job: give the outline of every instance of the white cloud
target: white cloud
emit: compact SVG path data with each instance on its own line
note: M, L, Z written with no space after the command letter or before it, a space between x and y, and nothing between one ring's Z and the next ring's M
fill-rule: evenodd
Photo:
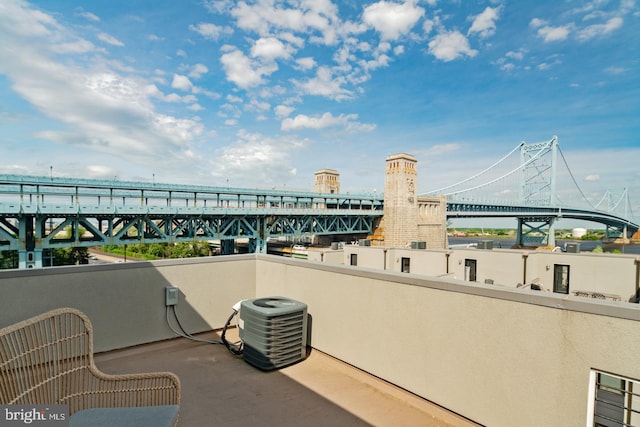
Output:
M433 146L426 150L426 156L437 156L445 154L449 154L453 152L459 151L462 147L462 145L458 143L450 143L446 144L437 144Z
M282 32L277 35L279 39L284 41L297 48L303 48L306 42L305 38L296 36L296 35L290 32Z
M182 75L174 74L173 79L171 86L172 88L177 89L184 91L189 91L192 89L193 85L192 83L187 76Z
M202 22L195 25L190 25L189 29L199 34L206 39L215 41L218 40L221 34L230 34L234 31L228 27L223 27L216 25L212 23L206 23Z
M231 12L232 16L236 18L238 27L249 32L254 32L264 37L282 31L307 34L311 42L327 45L332 45L337 42L338 32L344 32L351 28L350 24L341 22L338 16L338 9L332 2L325 0L321 1L300 1L296 8L289 8L279 2L268 1L251 4L244 2L239 2Z
M197 120L181 118L158 113L152 102L159 94L153 83L154 75L147 80L140 77L141 73L131 72L116 61L106 61L99 55L85 57L85 62L58 58L59 46L78 42L79 38L69 29L57 22L53 16L31 8L25 2L3 2L6 13L0 14L0 31L4 40L0 45L0 72L12 82L12 89L45 118L58 123L48 128L44 125L33 132L43 145L52 141L62 145L57 149L63 151L65 145L74 147L74 151L85 149L142 162L148 165L150 156L160 165L169 165L167 159L172 158L171 163L179 163L190 149L191 143L203 133L204 128Z
M81 10L77 12L76 11L76 15L80 16L90 21L97 22L101 21L100 20L100 18L96 15L90 12Z
M197 103L193 104L192 104L188 107L187 108L192 111L200 111L204 110L204 107Z
M458 31L452 31L450 32L442 32L432 39L428 44L430 53L440 60L447 62L457 59L463 56L473 57L479 52L471 48L466 37Z
M260 64L253 61L242 52L236 48L231 46L226 46L222 49L227 51L222 55L220 59L226 74L228 80L234 83L242 89L246 89L257 86L263 83L263 76L269 75L278 69L276 64Z
M624 74L625 73L630 70L626 68L614 66L612 66L605 68L604 71L609 74L616 75Z
M437 22L434 20L429 19L425 19L423 23L423 30L425 35L429 35L432 31L435 26L436 26Z
M298 115L293 118L287 118L282 121L281 129L287 131L305 129L313 129L317 130L329 127L343 127L350 131L372 131L377 126L370 124L365 124L357 122L358 114L342 114L336 117L327 112L319 116L309 116L302 114Z
M539 28L543 26L546 26L548 22L544 20L538 18L534 18L530 21L529 25L533 28Z
M254 44L251 49L251 55L254 57L258 57L266 61L274 61L278 59L286 59L290 57L292 49L288 47L278 39L274 37L270 37L266 38L259 38Z
M197 101L197 98L192 94L181 96L175 93L171 93L167 95L163 94L154 84L150 84L143 88L142 90L145 95L154 98L159 99L165 102L174 103L193 103Z
M567 39L573 27L572 25L565 25L563 26L553 27L549 26L545 26L538 28L537 34L546 42L562 41Z
M517 50L519 51L510 51L505 54L506 57L517 60L521 60L523 59L526 52L526 50L522 49Z
M98 50L94 47L96 46L86 40L82 39L71 41L52 45L51 50L58 53L67 54L77 54L90 52Z
M282 119L288 117L294 110L295 112L295 108L290 106L284 105L279 105L274 108L274 110L276 117Z
M585 177L585 181L590 182L595 182L600 181L601 178L600 175L596 174L590 174Z
M353 92L342 87L345 82L345 78L334 74L330 68L325 66L318 67L318 69L315 77L302 82L294 79L293 82L297 88L301 90L304 94L321 96L337 100L343 100L353 98Z
M238 139L232 144L218 150L216 154L215 167L211 167L213 176L219 179L226 179L231 176L241 176L250 177L250 181L270 185L288 181L290 172L294 168L290 163L290 158L294 151L298 150L306 145L303 141L293 138L276 139L257 133L251 133L241 129L238 133ZM243 184L233 182L229 185L239 186Z
M610 19L604 24L594 24L586 27L582 29L577 32L577 38L581 41L585 41L591 39L595 37L606 35L622 27L624 20L620 17L615 17Z
M86 168L88 175L92 178L104 178L108 177L111 178L116 175L117 175L117 171L113 167L101 165L87 165Z
M208 67L207 67L203 64L198 63L192 67L190 72L189 72L188 76L195 79L199 79L202 75L207 73L209 71Z
M480 37L485 38L491 36L495 33L496 29L496 22L499 18L500 12L500 7L495 8L487 7L485 10L474 18L472 25L468 31L467 35L474 34L478 34Z
M231 9L235 2L234 0L203 0L203 4L209 12L214 14L218 13L222 13Z
M384 1L380 1L365 8L362 17L363 21L381 34L382 39L387 40L396 40L402 36L408 34L421 17L424 15L424 9L415 5L414 2L408 1L401 4Z
M260 101L256 99L252 99L249 103L245 105L245 110L250 111L259 112L263 112L271 109L271 105L268 102Z
M313 57L304 57L303 58L299 58L295 61L298 66L303 70L309 70L316 66L317 64Z
M121 41L114 37L106 33L102 33L97 34L98 39L108 44L121 47L125 45Z

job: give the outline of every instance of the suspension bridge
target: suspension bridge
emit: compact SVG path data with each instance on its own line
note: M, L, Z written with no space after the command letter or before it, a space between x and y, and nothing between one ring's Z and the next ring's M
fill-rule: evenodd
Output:
M139 243L170 243L200 240L220 240L221 253L233 253L236 239L247 238L250 252L266 252L268 239L284 237L294 239L309 236L360 236L373 234L377 222L384 214L384 196L372 194L359 195L167 184L142 182L14 175L0 175L0 251L17 251L19 268L43 267L44 251L64 247L85 247ZM593 206L577 184L565 162L565 172L589 206L581 207L562 202L559 197L577 193L558 188L558 154L565 160L554 136L549 142L532 144L520 143L513 151L485 170L458 183L424 194L447 195L446 218L518 218L518 245L554 246L554 224L560 218L594 221L606 225L608 235L625 238L639 229L629 218L633 216L627 191L617 198L610 192ZM504 167L517 151L520 155L516 164L504 171Z
M516 244L520 246L555 246L554 228L557 221L564 218L600 223L606 227L606 238L627 238L630 233L638 232L638 224L632 221L634 217L628 190L624 189L618 194L610 190L596 203L592 202L578 184L559 146L558 139L555 135L549 141L529 144L521 142L512 151L490 166L480 172L457 183L425 193L423 195L447 195L447 218L517 218L518 227Z

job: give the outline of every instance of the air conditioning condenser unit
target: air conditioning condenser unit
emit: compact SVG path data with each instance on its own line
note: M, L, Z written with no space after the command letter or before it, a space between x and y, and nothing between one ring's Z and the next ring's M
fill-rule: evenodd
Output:
M263 370L277 369L301 361L306 357L307 335L307 304L286 298L277 296L245 300L241 302L239 317L239 333L244 346L242 355L245 361Z

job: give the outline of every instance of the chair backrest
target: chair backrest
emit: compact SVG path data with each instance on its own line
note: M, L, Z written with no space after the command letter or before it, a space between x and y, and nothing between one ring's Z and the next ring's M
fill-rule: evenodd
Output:
M77 309L63 308L48 312L0 330L0 404L64 404L83 387L83 372L91 369L93 353L92 328L89 319Z

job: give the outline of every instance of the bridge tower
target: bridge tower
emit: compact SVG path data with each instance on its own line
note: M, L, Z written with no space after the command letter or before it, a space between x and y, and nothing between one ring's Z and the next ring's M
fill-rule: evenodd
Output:
M550 141L539 143L526 144L522 143L520 146L521 182L520 189L520 202L526 205L545 206L550 206L555 202L556 190L557 154L558 140L555 135Z
M548 207L553 206L556 199L556 182L558 138L554 136L550 141L538 143L526 144L524 142L520 144L520 165L521 177L519 203L523 206L533 206ZM556 217L550 216L542 220L532 221L522 217L518 218L518 229L516 245L524 246L530 244L545 244L551 247L555 247L555 223Z
M330 169L322 169L315 172L315 176L314 191L318 193L322 193L337 194L340 192L340 181L339 174L336 170Z
M417 161L414 156L404 153L390 155L386 160L384 203L384 245L389 246L404 247L418 240L418 203L416 190L417 180Z

